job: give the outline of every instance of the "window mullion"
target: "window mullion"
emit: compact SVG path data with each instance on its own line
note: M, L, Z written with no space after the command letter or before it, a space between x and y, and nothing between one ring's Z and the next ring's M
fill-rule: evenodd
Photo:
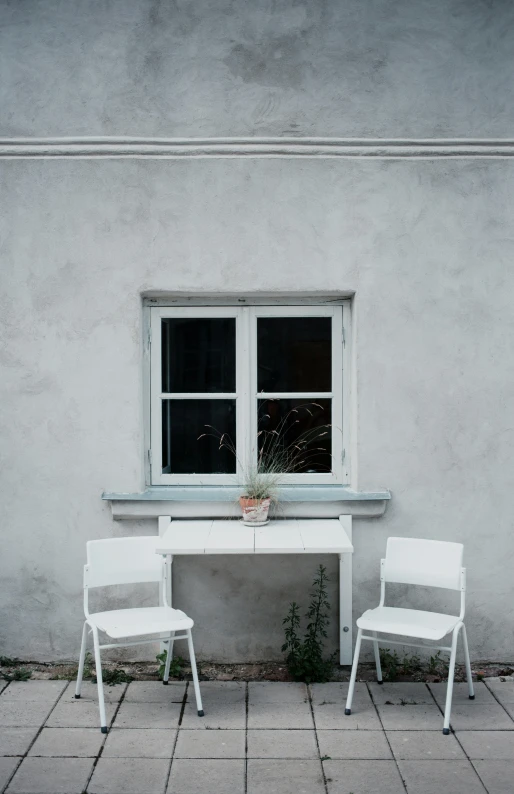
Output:
M257 423L257 400L256 396L257 390L257 307L248 307L247 311L248 319L247 328L248 326L249 352L248 358L249 366L249 376L248 397L247 401L248 409L248 434L246 466L252 466L256 465L257 459L257 434L258 430Z
M200 393L192 392L181 393L177 392L166 393L164 392L160 395L161 399L172 400L205 400L228 399L235 399L237 396L237 392L198 392Z
M258 397L261 399L289 399L287 398L296 399L330 399L334 397L334 392L259 392Z
M236 340L236 363L237 401L237 441L236 445L238 458L237 465L237 474L239 482L242 481L250 456L252 428L251 411L251 383L252 377L251 372L252 368L251 361L251 334L252 310L246 307L239 310Z

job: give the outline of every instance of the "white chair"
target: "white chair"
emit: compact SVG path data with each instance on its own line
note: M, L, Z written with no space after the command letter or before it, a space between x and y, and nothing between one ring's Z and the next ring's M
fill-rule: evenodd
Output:
M88 625L93 636L101 728L102 733L107 733L107 727L103 689L100 650L131 646L161 641L167 644L168 651L162 684L168 684L173 641L187 638L194 685L198 716L204 716L200 692L191 631L194 623L184 612L169 607L166 598L166 566L164 558L156 554L156 546L159 538L152 536L91 541L87 543L87 563L84 567L84 609L85 615L75 697L80 698L81 687L86 649ZM161 585L161 595L164 605L155 607L121 609L90 614L88 604L88 589L113 585L142 583L157 582ZM115 640L153 634L160 636L149 639L100 645L98 635L99 630Z
M474 693L466 631L464 624L466 579L466 569L462 567L463 544L430 540L392 537L387 540L386 558L381 560L381 594L379 606L364 613L357 621L358 631L345 711L345 715L350 715L362 639L373 642L378 684L382 682L382 677L378 643L415 647L428 647L420 643L397 642L378 638L376 632L411 637L437 642L452 632L452 646L427 646L431 649L450 651L450 659L443 729L444 736L449 734L453 684L458 636L462 629L469 698L474 700ZM461 608L458 616L385 606L385 582L437 587L456 590L461 592ZM366 635L364 631L372 632L372 636Z

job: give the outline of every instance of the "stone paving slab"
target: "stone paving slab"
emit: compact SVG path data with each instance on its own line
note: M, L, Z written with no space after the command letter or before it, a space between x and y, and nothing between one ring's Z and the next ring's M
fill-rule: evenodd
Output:
M308 760L319 759L318 751L314 730L282 730L248 730L247 734L248 752L248 758L291 759L301 759Z
M487 687L494 697L503 704L514 704L514 679L508 679L503 681L499 678L494 678L490 679L487 679Z
M178 759L173 761L166 794L245 794L245 762L241 760L212 759L208 760L203 759L197 760Z
M93 767L93 759L73 758L25 758L18 769L7 789L8 794L81 794L85 789Z
M202 758L206 759L225 758L231 758L236 759L245 757L245 730L209 730L205 731L187 730L180 730L174 755L175 758Z
M106 737L98 728L43 728L29 752L28 756L55 757L97 757Z
M74 727L91 728L97 727L100 731L100 717L98 704L92 701L88 701L80 699L67 702L59 701L53 710L46 722L46 727L58 728L56 727L70 728ZM118 704L106 703L105 705L107 725L110 725L116 710Z
M488 794L511 794L514 790L514 760L508 760L479 760L473 762L476 770L487 790Z
M413 683L403 682L395 683L385 682L381 685L374 683L370 683L369 688L374 704L383 705L387 703L394 705L422 705L429 704L433 705L434 701L430 691L424 683Z
M280 760L249 759L247 769L247 794L269 794L273 793L282 794L325 794L325 789L320 761Z
M514 720L514 703L505 703L504 702L503 707L510 717L510 718Z
M220 702L214 705L204 704L205 717L199 717L197 713L196 703L194 701L186 703L181 723L182 727L192 730L219 729L227 729L240 730L245 728L246 722L246 708L244 702L230 703L224 704Z
M467 755L471 759L506 760L514 758L514 732L490 731L458 731L458 739ZM514 778L512 789L514 790Z
M470 700L469 704L454 704L452 707L450 723L454 731L475 730L514 730L514 722L501 705L477 704Z
M248 727L255 729L271 729L278 728L282 729L286 728L293 729L313 729L313 719L309 702L279 703L274 703L263 703L253 704L249 707L248 720Z
M393 758L384 731L354 731L320 730L317 735L321 757L327 756L331 759L377 759L388 760Z
M11 778L18 765L20 764L21 760L20 758L10 758L4 757L0 759L0 791L3 791L5 786Z
M217 688L209 688L205 689L202 685L201 690L202 700L203 704L215 707L222 705L232 704L234 705L246 703L246 689L244 688L221 690ZM188 701L195 703L194 690L191 683L188 690ZM208 683L215 683L213 682L205 682Z
M229 682L210 681L206 682L201 682L201 689L202 699L206 702L216 702L221 701L225 703L244 701L246 700L246 687L244 683L238 682ZM189 699L194 698L194 692L192 683L189 683L188 694Z
M98 762L87 790L89 794L163 794L168 776L170 761L163 759L133 758L105 758L101 757Z
M236 681L202 681L200 685L203 693L214 693L218 692L226 695L231 692L245 695L247 687L246 682ZM266 682L270 684L274 682ZM190 684L190 685L192 689L192 684Z
M400 771L406 783L408 794L435 794L435 792L447 792L447 794L487 794L475 770L469 761L423 760L414 760L406 761L402 760L398 762Z
M409 760L424 760L428 759L445 760L464 760L466 756L454 735L443 735L442 731L387 731L387 738L396 759ZM460 735L458 741L462 741Z
M40 726L48 716L52 708L52 704L46 701L42 702L4 701L3 694L0 698L0 727L21 727Z
M469 692L467 683L454 683L453 692L452 700L453 704L484 704L495 705L496 701L494 697L484 684L480 682L474 682L474 690L475 698L473 702L469 698ZM428 685L436 701L444 708L446 697L447 687L447 683L440 683L434 684L432 683Z
M151 703L182 702L186 689L186 682L170 682L166 687L162 682L142 681L136 681L129 684L124 697L124 702Z
M114 728L109 731L102 753L102 758L110 757L127 758L164 758L171 759L177 734L177 730L145 729L134 728L130 729Z
M250 704L269 703L277 702L282 703L308 702L308 691L306 685L301 683L269 682L250 682L248 686L248 700Z
M31 727L18 727L0 728L0 756L20 756L25 755L40 729L37 725Z
M442 736L443 714L433 698L444 702L445 686L410 684L357 684L351 716L344 715L347 683L305 685L274 682L202 682L205 717L198 718L192 683L176 682L166 688L154 681L106 688L108 720L114 722L107 735L100 733L96 686L86 681L81 700L74 699L74 683L35 681L27 688L28 682L11 682L0 694L0 793L8 794L84 794L124 794L215 794L394 794L398 792L410 794L430 794L443 790L453 794L514 794L514 721L505 710L514 710L514 702L510 702L512 683L494 682L494 697L484 685L478 684L476 701L469 701L466 689L458 685L452 712L453 735ZM504 706L497 702L496 688L510 687L500 691ZM419 705L397 705L425 700L427 692L430 699ZM245 784L245 756L249 773Z
M340 730L381 730L382 727L375 708L372 704L361 707L357 704L352 705L352 711L351 715L345 715L345 705L344 702L337 705L331 704L314 706L314 719L317 730L333 729Z
M2 702L10 701L17 702L42 702L55 703L62 694L68 685L67 681L28 680L23 682L12 681L2 694Z
M330 794L405 794L405 790L395 762L386 760L330 760L322 762L327 781L327 789ZM430 794L435 794L435 788Z
M435 704L427 704L418 706L414 705L396 706L385 705L377 707L385 731L402 730L400 731L413 730L443 730L443 716Z
M127 683L110 686L104 686L104 701L111 703L118 703L126 692L127 688ZM87 681L82 683L81 688L81 700L98 702L98 685L91 682ZM62 696L61 702L75 702L75 697L76 681L70 681Z
M171 729L177 727L181 711L181 703L140 703L122 702L112 727L131 729L129 728L136 728Z
M330 682L323 684L314 684L310 686L311 692L312 702L314 706L321 705L334 705L343 706L346 702L348 691L348 683L340 683ZM352 708L372 706L371 696L365 683L357 682L355 685Z

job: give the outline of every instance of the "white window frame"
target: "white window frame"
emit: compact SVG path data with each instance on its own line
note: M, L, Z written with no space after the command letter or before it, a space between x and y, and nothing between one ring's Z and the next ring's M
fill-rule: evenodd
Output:
M347 485L350 479L349 458L349 377L347 342L350 328L350 308L348 300L334 305L305 305L185 306L159 306L150 308L150 451L150 484L155 486L178 485L234 485L242 482L243 475L242 466L257 455L257 399L264 397L302 399L309 401L327 398L332 400L332 473L283 474L283 485ZM264 317L311 317L316 316L332 317L332 392L275 392L257 393L257 319ZM168 318L236 318L236 391L232 393L176 393L164 395L161 391L161 319ZM238 455L235 474L162 474L162 399L200 399L236 399L236 444Z

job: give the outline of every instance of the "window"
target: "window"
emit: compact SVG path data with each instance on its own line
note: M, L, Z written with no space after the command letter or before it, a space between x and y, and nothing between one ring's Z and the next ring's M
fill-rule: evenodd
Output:
M266 438L280 435L287 445L306 444L309 453L295 472L284 474L284 481L293 484L340 484L348 481L348 470L345 464L343 406L344 319L348 311L348 304L332 306L151 307L151 480L154 485L181 484L236 484L244 468L255 463ZM229 439L237 454L226 447Z

